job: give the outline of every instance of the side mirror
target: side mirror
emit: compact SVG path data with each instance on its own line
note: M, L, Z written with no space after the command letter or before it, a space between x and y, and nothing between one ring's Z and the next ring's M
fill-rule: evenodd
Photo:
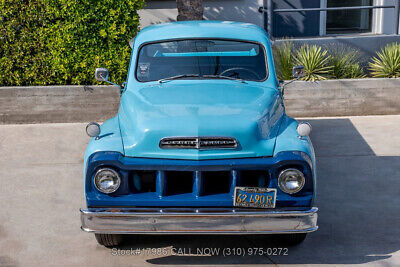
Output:
M284 91L284 87L289 84L293 83L293 82L298 80L304 76L305 67L302 65L298 65L293 67L292 72L293 79L290 81L282 83L282 84L280 83L282 89L281 91L283 96Z
M123 88L119 85L112 82L108 80L109 78L109 73L108 69L104 68L96 68L95 73L95 79L98 81L106 82L110 84L118 87L120 92L120 95L124 92L124 88Z
M109 71L105 68L96 68L95 73L95 78L98 82L99 81L107 82L109 77Z
M304 72L305 68L303 65L296 65L298 66L294 66L292 70L293 79L299 79L303 77L304 76Z

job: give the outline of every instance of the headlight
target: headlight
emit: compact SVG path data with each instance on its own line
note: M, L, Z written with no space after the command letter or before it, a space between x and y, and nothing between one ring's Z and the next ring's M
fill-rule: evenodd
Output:
M117 172L112 169L107 168L103 168L99 170L98 170L94 177L94 184L97 190L98 190L103 193L109 194L114 192L119 188L120 184L120 178Z
M278 181L279 188L286 193L291 194L293 194L299 192L303 187L305 183L305 179L303 173L300 171L296 169L285 169L279 174Z

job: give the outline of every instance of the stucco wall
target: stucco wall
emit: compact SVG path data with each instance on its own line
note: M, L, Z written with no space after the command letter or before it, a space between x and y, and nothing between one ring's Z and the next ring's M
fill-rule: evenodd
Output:
M305 43L323 45L334 45L341 44L359 50L361 58L367 60L385 45L392 42L400 42L400 35L392 35L394 28L394 24L393 20L394 16L393 9L385 9L383 10L375 10L373 22L373 32L378 33L384 33L388 35L359 34L303 38L294 38L293 42L300 45ZM208 20L225 20L247 22L255 24L264 27L264 14L257 11L259 7L265 5L263 0L214 0L212 1L204 1L204 18ZM141 28L154 24L175 21L177 16L176 1L171 0L157 1L152 1L148 0L145 8L139 11L140 16ZM299 18L303 22L295 21L289 21L283 20L279 23L275 20L275 28L278 24L281 26L287 23L286 27L288 32L297 30L289 28L304 27L308 23L314 23L312 18L307 20ZM387 5L393 4L393 0L377 0L376 4ZM278 7L286 7L290 1L284 3L280 3ZM276 39L275 41L278 45L282 40ZM317 20L318 27L319 29L319 23Z
M112 86L48 86L46 87L0 87L0 124L29 123L56 122L72 122L103 121L116 115L120 99L118 89ZM400 79L361 79L359 80L335 80L315 82L305 82L301 81L293 83L285 88L285 102L288 115L296 117L363 115L400 114Z
M267 0L204 0L203 2L205 19L210 20L223 20L247 22L255 24L264 27L264 14L258 12L258 8L262 6L267 6ZM281 33L276 36L286 36L295 33L303 33L303 37L311 34L317 36L319 35L319 12L308 12L306 17L301 13L282 13L274 15L274 27L278 26L285 28L277 30ZM142 28L155 23L162 23L176 20L177 15L176 0L148 0L144 9L139 10L141 26ZM377 9L373 10L372 27L372 34L392 34L397 33L394 28L394 9ZM320 7L320 0L286 0L288 1L273 0L274 8L292 8L296 7L300 8L315 7ZM374 5L382 6L385 5L394 5L395 0L375 0Z
M372 27L373 33L382 34L398 34L399 29L395 29L395 25L394 21L395 17L394 9L390 8L386 9L375 9L373 12ZM394 5L396 0L375 0L374 3L375 5L382 6L386 5L391 6L389 5Z
M203 1L204 13L204 18L207 20L217 20L236 21L252 23L263 27L264 22L263 18L263 14L258 12L259 7L263 5L263 0L213 0L209 1ZM176 21L177 14L176 1L167 0L161 1L154 1L150 0L146 2L146 7L139 11L141 28L143 28L152 24Z

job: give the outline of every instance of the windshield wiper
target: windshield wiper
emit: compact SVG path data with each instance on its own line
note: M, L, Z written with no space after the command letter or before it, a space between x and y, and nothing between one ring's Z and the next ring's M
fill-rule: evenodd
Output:
M158 80L159 83L166 82L164 81L179 79L183 78L196 77L200 77L199 74L181 74L183 75L178 75L170 77L165 78Z
M213 78L222 79L235 80L240 82L245 83L245 81L243 79L226 76L220 75L204 75L201 77L208 78Z

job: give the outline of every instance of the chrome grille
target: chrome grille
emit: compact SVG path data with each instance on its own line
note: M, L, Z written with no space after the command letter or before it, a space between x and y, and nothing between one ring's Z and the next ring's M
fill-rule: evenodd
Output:
M165 149L169 148L182 149L233 149L238 147L238 142L235 138L229 137L169 137L161 139L158 147Z

